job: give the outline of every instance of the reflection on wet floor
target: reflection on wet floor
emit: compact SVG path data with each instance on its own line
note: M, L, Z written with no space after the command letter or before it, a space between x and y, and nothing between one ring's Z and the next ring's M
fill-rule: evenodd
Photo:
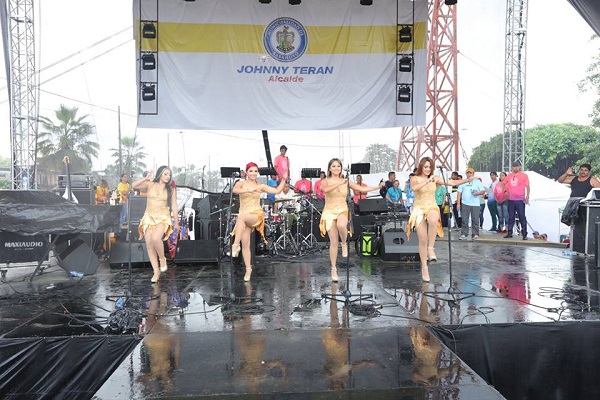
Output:
M409 396L437 396L441 398L472 399L503 398L432 334L429 326L469 326L536 322L549 324L567 320L599 320L599 276L593 258L564 256L560 249L453 242L452 265L443 241L436 250L439 262L430 264L431 283L421 282L418 264L401 262L386 262L377 257L350 257L349 279L345 279L346 266L339 266L340 283L330 282L326 251L297 258L258 257L251 283L244 283L242 267L227 263L170 267L156 286L150 284L150 268L112 269L103 264L95 275L76 282L51 268L28 285L8 275L8 283L0 285L3 338L101 334L123 298L122 308L140 317L134 328L144 339L97 393L96 399L195 396L233 397L244 394L314 393L325 399L338 392L375 394L393 399L402 390ZM347 305L345 298L360 299Z

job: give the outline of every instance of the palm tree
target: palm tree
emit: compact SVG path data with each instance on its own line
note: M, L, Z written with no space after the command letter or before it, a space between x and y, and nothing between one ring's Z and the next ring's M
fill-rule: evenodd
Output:
M121 161L123 168L122 173L129 173L132 177L137 175L141 176L141 173L146 169L146 165L143 160L148 155L143 151L144 147L137 140L137 136L131 137L125 136L121 138L121 154L118 149L111 148L112 154L110 155L116 159L112 167L107 168L107 173L113 173L118 176L119 161Z
M59 109L55 111L56 123L47 117L39 117L43 129L38 133L37 144L37 149L39 156L39 164L49 170L62 170L64 156L69 156L72 171L91 171L93 159L97 158L100 145L89 138L95 134L95 127L84 120L89 116L77 116L78 107L70 108L61 104Z

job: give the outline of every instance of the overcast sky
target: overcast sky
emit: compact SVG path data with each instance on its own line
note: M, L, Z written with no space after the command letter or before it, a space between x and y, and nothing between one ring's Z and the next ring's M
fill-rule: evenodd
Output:
M97 140L101 145L101 157L95 162L95 170L103 169L110 161L110 149L118 147L118 126L117 107L121 108L121 135L133 136L136 131L136 67L132 28L132 2L125 0L105 0L101 2L84 0L52 0L52 2L35 1L38 55L37 66L41 70L40 115L51 117L60 104L79 107L81 115L89 114L89 121L97 127ZM576 83L586 76L586 70L598 52L599 42L589 42L593 32L566 0L529 1L529 19L527 61L526 128L541 124L570 122L588 125L594 94L579 94ZM469 157L474 146L503 130L503 89L505 22L506 0L459 0L457 7L459 62L459 125L462 148ZM218 131L164 131L140 129L136 133L149 156L146 161L150 166L170 163L176 166L191 164L216 170L223 166L242 166L251 161L267 165L261 131L226 132ZM368 145L375 143L387 144L397 150L399 146L400 129L381 130L309 132L269 131L271 154L275 157L281 144L286 144L292 165L292 179L298 178L300 168L325 168L330 158L339 156L346 163L360 162ZM0 123L4 128L0 137L0 156L10 157L9 112L5 77L1 73L4 83L0 96ZM462 156L460 168L464 169L465 160Z

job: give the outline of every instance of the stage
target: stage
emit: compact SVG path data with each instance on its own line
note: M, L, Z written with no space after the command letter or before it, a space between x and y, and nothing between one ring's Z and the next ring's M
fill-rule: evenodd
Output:
M243 283L243 267L235 263L231 280L229 258L223 258L220 263L172 265L155 286L150 283L151 268L111 268L108 260L101 263L95 275L73 278L59 266L48 265L29 282L35 264L12 265L0 286L4 379L0 391L3 398L86 398L105 399L190 398L375 399L410 399L597 398L600 388L591 375L599 369L596 340L589 330L599 329L599 274L594 257L565 254L566 248L547 242L502 239L502 235L484 232L478 241L458 241L458 232L452 231L452 281L449 272L449 247L446 238L436 242L437 262L430 263L431 283L422 283L417 262L385 261L379 256L361 257L350 246L349 281L345 280L345 260L338 258L339 284L330 281L327 242L321 242L301 255L257 255L251 282ZM9 350L35 337L35 341L60 339L125 340L118 353L101 350L80 359L71 373L72 360L58 354L57 365L65 364L62 385L10 385L23 376L13 365L20 363ZM142 318L137 326L124 327L115 322L115 310ZM85 363L97 364L83 384L66 384L81 381ZM46 380L59 379L51 373Z

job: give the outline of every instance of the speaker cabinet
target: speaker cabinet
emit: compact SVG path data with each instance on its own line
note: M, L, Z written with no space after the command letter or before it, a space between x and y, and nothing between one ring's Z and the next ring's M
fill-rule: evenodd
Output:
M128 200L130 202L129 206L130 218L131 224L135 224L139 225L139 222L143 216L146 208L147 198L146 196L130 196Z
M94 275L96 272L100 262L97 256L89 245L82 239L78 238L71 241L69 246L67 246L64 250L57 254L58 262L61 268L69 272L83 272L84 275Z
M150 265L146 248L146 242L117 242L112 244L110 251L109 263L111 268L114 267L119 267L128 266L131 253L131 265L142 266L146 264Z
M179 240L177 244L177 248L174 261L178 264L202 262L203 263L208 263L210 262L219 263L219 248L217 240Z
M386 261L419 261L420 259L418 251L418 239L416 233L412 233L409 240L405 232L393 230L387 230L382 235L381 247L380 254L382 259Z
M373 198L369 199L360 199L358 204L359 206L359 214L362 215L373 213L382 213L388 211L387 204L386 200L382 198Z
M224 193L222 194L209 194L203 198L199 199L194 199L192 206L196 211L198 218L205 219L218 220L220 216L219 210L227 208L230 204L230 193ZM231 212L235 214L239 212L239 197L236 195L233 196L233 206Z

